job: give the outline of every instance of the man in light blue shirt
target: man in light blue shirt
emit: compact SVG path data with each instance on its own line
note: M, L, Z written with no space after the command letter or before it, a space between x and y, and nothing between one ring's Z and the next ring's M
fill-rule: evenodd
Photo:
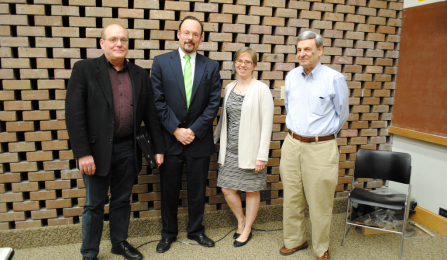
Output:
M323 53L323 36L307 30L298 36L297 51L297 57L301 66L294 69L286 76L285 87L285 107L287 111L286 125L289 130L282 147L280 167L280 172L284 190L284 246L280 250L281 255L288 255L308 247L304 232L304 212L307 202L308 206L312 225L312 242L314 251L318 259L330 259L329 252L329 236L334 194L338 178L338 167L339 155L336 136L349 116L349 92L344 76L340 73L320 63L320 58Z

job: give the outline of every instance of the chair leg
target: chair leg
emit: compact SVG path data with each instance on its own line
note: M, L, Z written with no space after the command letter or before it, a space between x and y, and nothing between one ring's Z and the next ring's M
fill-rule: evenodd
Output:
M344 235L341 245L342 246L344 245L345 239L351 228L351 227L352 226L347 224L348 219L348 217L351 222L349 215L351 211L350 205L351 203L350 199L348 198L347 208L346 212L346 216L344 230ZM348 230L346 230L347 226L349 226Z
M404 242L404 241L406 229L406 225L408 221L408 211L404 213L404 217L402 229L401 238L401 243L400 258L404 257L403 256Z
M349 225L345 224L345 230L344 237L342 241L341 246L344 246L344 244L346 237L348 234L352 226L350 225ZM347 232L346 229L346 225L348 226Z
M408 221L405 213L403 214L405 214L403 222L401 237L401 241L400 258L404 257L403 256L404 242L405 235L406 223Z
M402 230L401 239L401 243L400 258L404 257L403 256L404 242L406 227L406 223L408 220L407 216L408 212L406 212L404 216L404 220Z
M403 256L404 242L404 234L401 234L401 238L402 236L401 240L401 244L400 257L401 259Z
M406 226L408 221L409 216L409 212L411 200L411 186L409 183L408 188L408 190L406 198L405 210L404 215L402 231L401 238L401 245L400 258L404 257L403 256L404 242L406 230Z

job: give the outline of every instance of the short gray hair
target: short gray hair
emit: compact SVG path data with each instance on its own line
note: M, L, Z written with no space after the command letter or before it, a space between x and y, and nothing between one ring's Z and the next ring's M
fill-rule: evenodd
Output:
M302 32L298 37L297 41L300 41L310 39L315 39L316 45L318 47L323 46L323 37L319 34L315 33L311 31L304 31L306 32Z

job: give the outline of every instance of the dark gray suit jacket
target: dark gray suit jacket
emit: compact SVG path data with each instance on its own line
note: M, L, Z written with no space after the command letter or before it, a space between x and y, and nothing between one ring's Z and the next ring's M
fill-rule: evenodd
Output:
M177 50L164 54L155 57L152 67L151 76L152 85L154 89L155 99L155 103L161 122L164 127L164 136L166 141L167 155L177 155L182 153L184 149L188 149L188 153L194 157L205 157L210 156L214 153L213 132L213 122L218 112L221 98L221 82L218 62L197 53L195 65L194 80L190 103L189 111L187 110L185 89L182 69L179 51ZM185 146L178 142L173 134L177 127L182 128L189 128L197 135L191 144Z

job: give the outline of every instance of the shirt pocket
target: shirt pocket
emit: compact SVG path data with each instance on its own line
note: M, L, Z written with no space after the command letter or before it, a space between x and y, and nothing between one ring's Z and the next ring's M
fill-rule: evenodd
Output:
M325 114L326 109L329 105L331 101L330 97L319 96L319 97L314 98L314 105L312 111L313 113L317 115L322 116Z

